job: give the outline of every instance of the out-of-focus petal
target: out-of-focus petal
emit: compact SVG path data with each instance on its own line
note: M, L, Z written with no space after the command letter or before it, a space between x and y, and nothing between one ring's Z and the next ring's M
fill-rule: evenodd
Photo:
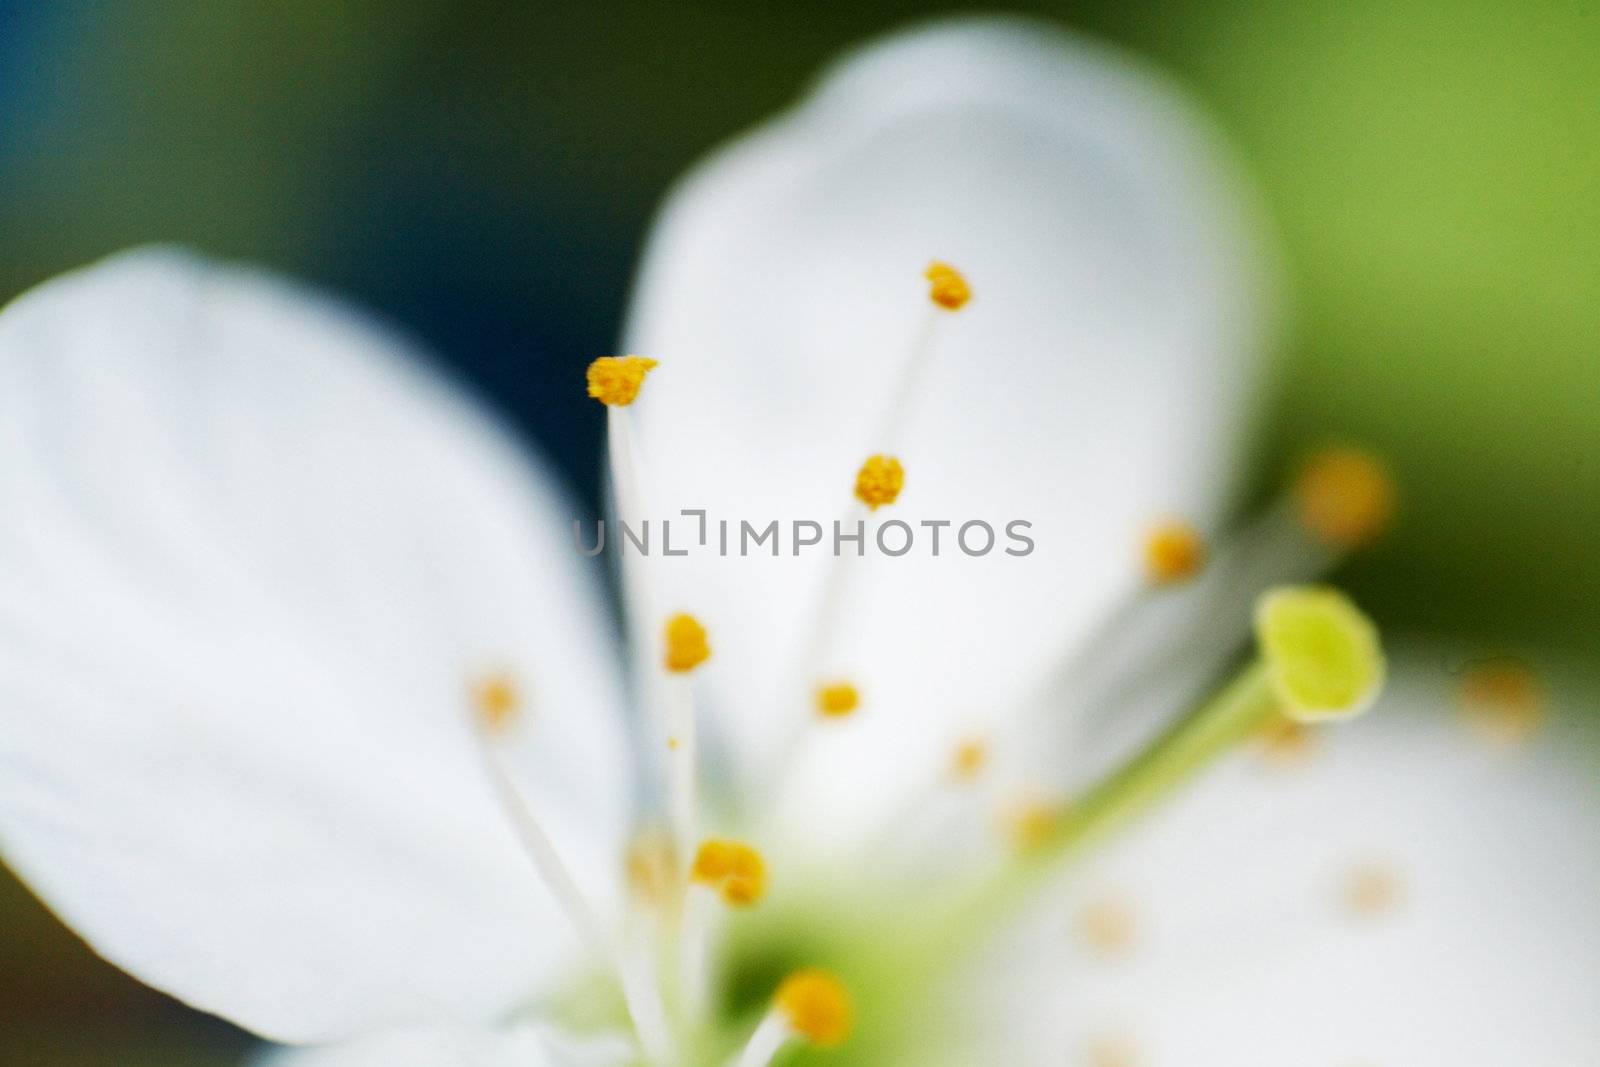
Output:
M504 437L386 332L319 297L263 275L167 251L137 251L70 275L19 298L0 317L0 852L37 893L104 956L156 987L275 1038L305 1042L437 1018L494 1019L518 1003L571 947L568 928L521 853L476 760L466 692L477 671L508 670L528 691L521 767L529 795L595 894L611 883L626 796L617 699L598 605L568 546L565 499Z
M329 1046L273 1049L252 1059L250 1067L577 1067L576 1063L552 1057L535 1032L526 1026L507 1030L441 1028L413 1031L400 1031Z
M1600 890L1600 840L1592 830L1600 806L1595 739L1558 727L1526 748L1509 748L1477 736L1442 699L1451 679L1414 659L1398 668L1392 694L1360 721L1239 755L1072 877L1071 904L1055 906L1020 939L983 1007L1007 1019L995 1041L1011 1063L1095 1063L1119 1049L1138 1064L1449 1064L1453 1067L1582 1063L1599 1047L1600 935L1593 907Z
M1170 512L1206 521L1219 505L1268 315L1261 247L1248 200L1207 125L1173 86L1117 52L1023 20L972 19L929 25L849 55L802 105L722 151L692 174L667 203L644 261L626 347L662 361L637 409L655 514L700 507L731 523L731 556L719 559L714 526L708 548L659 563L671 606L695 610L711 628L718 654L705 671L707 688L746 758L791 731L797 705L789 666L818 596L829 548L790 555L788 522L842 518L862 459L891 446L905 462L905 491L868 521L905 520L917 537L909 555L860 561L832 651L806 675L841 674L859 682L863 708L846 744L824 747L817 783L852 827L870 823L861 807L893 796L900 775L920 775L950 738L950 721L991 710L1027 688L1136 574L1143 524ZM924 399L911 411L902 442L874 439L906 351L929 314L938 317ZM965 271L976 295L959 313L933 309L921 271L936 257ZM784 522L780 559L765 545L739 557L739 520ZM987 556L964 555L956 536L966 520L987 520L998 540ZM1032 555L1005 533L1012 519L1031 523ZM924 521L946 520L937 559ZM679 547L698 533L691 518L674 528ZM976 551L987 538L973 527L966 543Z

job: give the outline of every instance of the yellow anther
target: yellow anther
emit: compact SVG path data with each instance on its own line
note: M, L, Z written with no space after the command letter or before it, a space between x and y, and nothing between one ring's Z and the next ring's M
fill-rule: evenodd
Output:
M729 905L735 907L749 907L758 902L764 894L765 886L764 879L732 877L725 881L720 890L721 898Z
M1383 864L1367 862L1352 867L1345 875L1341 892L1344 908L1355 917L1365 919L1374 918L1391 910L1399 904L1403 893L1400 877L1394 870Z
M714 885L718 884L730 874L732 867L732 843L718 839L709 839L702 843L697 853L690 875L694 880L703 884Z
M658 361L645 357L629 355L618 357L600 357L590 364L587 371L588 395L607 405L624 406L631 404L637 398L647 373L658 365Z
M689 875L695 882L717 891L726 904L738 907L752 906L764 896L766 888L766 864L758 850L743 842L729 839L708 839L700 845Z
M1167 521L1149 530L1144 546L1144 559L1147 577L1154 584L1171 584L1191 578L1201 570L1207 558L1207 545L1201 533L1192 525L1179 521Z
M1533 669L1520 661L1507 658L1473 665L1464 672L1457 688L1459 704L1469 726L1489 743L1506 746L1525 743L1533 737L1544 716L1545 699L1541 681Z
M1263 755L1272 764L1282 767L1298 766L1308 760L1316 745L1318 727L1298 721L1280 713L1274 715L1262 726L1259 735Z
M858 708L860 703L859 691L852 683L842 681L820 686L816 693L816 707L819 714L826 717L834 718L848 716Z
M688 672L710 657L711 652L707 638L707 632L703 625L691 615L683 612L670 617L664 628L664 665L668 671L679 673Z
M658 828L647 828L635 836L628 846L626 857L627 881L634 894L642 900L655 905L662 905L676 897L680 887L678 864L671 836Z
M856 497L874 511L880 506L894 503L904 484L904 469L897 458L880 454L869 456L858 472L855 488Z
M970 285L959 270L947 263L935 260L926 268L925 275L930 284L930 299L937 305L951 311L958 310L968 302L972 295Z
M1347 549L1365 545L1383 533L1392 520L1396 494L1394 481L1385 463L1373 453L1353 446L1332 446L1313 453L1304 460L1294 482L1294 495L1300 523L1316 538L1329 545Z
M1125 956L1133 946L1137 937L1137 918L1133 909L1128 903L1118 898L1108 897L1090 903L1079 913L1077 926L1082 941L1094 954L1107 959Z
M951 772L958 780L971 781L977 778L988 764L990 753L987 745L983 740L974 738L963 741L956 746L951 761Z
M841 981L830 972L817 968L807 968L789 975L780 985L775 995L775 1006L794 1033L819 1046L830 1047L841 1044L849 1035L853 1026L853 1008L848 991Z
M480 725L493 733L506 729L514 722L521 707L521 697L514 679L506 672L497 672L483 676L475 681L471 688L471 698L474 712Z
M1017 847L1025 849L1037 848L1049 842L1060 825L1064 812L1062 806L1036 798L1025 798L1013 803L1004 814L1003 822L1008 835Z
M1273 687L1285 715L1300 721L1347 719L1366 711L1382 689L1386 667L1376 627L1345 595L1331 587L1277 587L1264 593L1256 602L1255 623L1258 647L1270 673Z

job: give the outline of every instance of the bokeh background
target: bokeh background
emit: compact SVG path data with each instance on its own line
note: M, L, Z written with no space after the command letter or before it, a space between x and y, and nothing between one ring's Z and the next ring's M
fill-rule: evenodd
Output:
M608 0L566 6L445 0L0 0L0 300L60 271L136 242L177 241L271 265L330 286L411 328L553 458L575 491L594 503L602 419L571 399L586 362L612 349L650 214L671 181L702 153L788 103L839 48L950 6L936 1L754 4L740 0ZM1600 4L1576 0L1093 0L1015 5L1121 44L1164 67L1209 105L1253 172L1285 241L1300 303L1254 463L1263 493L1302 446L1331 435L1364 440L1390 455L1406 488L1398 531L1343 578L1388 627L1435 631L1487 650L1600 664L1600 139ZM97 960L0 873L0 1064L31 1067L184 1066L235 1062L248 1039L140 988Z

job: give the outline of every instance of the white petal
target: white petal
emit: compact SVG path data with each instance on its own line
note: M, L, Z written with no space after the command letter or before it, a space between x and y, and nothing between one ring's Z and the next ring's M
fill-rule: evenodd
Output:
M271 1050L253 1059L251 1067L559 1067L572 1067L567 1061L552 1058L531 1027L498 1031L487 1029L433 1029L391 1033L336 1045L312 1048Z
M1600 886L1600 790L1592 739L1559 729L1528 750L1499 750L1473 734L1442 703L1450 678L1412 666L1392 695L1362 720L1328 730L1302 766L1272 768L1250 754L1217 769L1178 803L1137 828L1074 880L1073 902L1033 937L1030 953L1041 973L1057 973L1059 981L1035 987L1018 1008L1031 1008L1033 1027L1012 1030L1011 1039L1036 1051L1018 1062L1061 1063L1061 1049L1082 1051L1099 1039L1127 1040L1141 1064L1204 1067L1243 1064L1406 1064L1463 1067L1586 1063L1600 1045L1600 929L1593 912ZM1115 899L1134 920L1133 939L1126 952L1109 957L1089 949L1076 926L1085 907Z
M926 393L897 448L908 470L901 501L875 515L911 523L919 545L904 558L873 558L857 569L852 607L825 669L855 677L865 696L859 731L830 761L830 788L854 802L880 795L903 768L917 774L947 741L950 717L991 709L1027 687L1132 577L1141 525L1170 511L1208 518L1219 502L1254 358L1265 329L1260 254L1246 199L1206 126L1168 83L1115 52L1025 21L978 19L932 25L849 56L800 107L726 149L693 173L665 206L643 270L626 347L661 360L640 402L641 440L658 515L699 507L731 522L806 519L829 524L846 510L860 461L885 445L873 438L906 347L928 314L941 315ZM794 708L778 696L820 582L826 549L790 557L786 531L782 558L717 559L714 550L662 562L672 602L703 614L718 653L704 674L746 753L786 730ZM966 271L976 296L958 315L931 311L921 270L937 257ZM987 557L964 557L947 528L937 560L920 520L988 520L1000 541ZM1008 521L1029 520L1037 549L1025 559L1006 556Z
M594 882L609 881L624 800L618 705L596 602L568 547L567 503L501 435L385 332L313 295L258 274L156 250L118 257L30 292L0 315L0 617L0 842L5 858L54 910L106 957L159 988L277 1039L307 1041L439 1018L495 1018L521 1000L570 947L567 928L520 852L476 764L464 699L470 671L506 666L533 690L528 790L575 864Z

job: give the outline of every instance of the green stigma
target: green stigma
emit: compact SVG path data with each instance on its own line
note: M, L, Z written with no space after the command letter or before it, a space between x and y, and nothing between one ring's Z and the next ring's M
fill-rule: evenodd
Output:
M1384 680L1385 662L1376 625L1341 592L1325 586L1281 587L1264 593L1256 604L1255 623L1259 649L1270 671L1273 688L1287 715L1302 722L1352 718L1367 709L1377 697Z

